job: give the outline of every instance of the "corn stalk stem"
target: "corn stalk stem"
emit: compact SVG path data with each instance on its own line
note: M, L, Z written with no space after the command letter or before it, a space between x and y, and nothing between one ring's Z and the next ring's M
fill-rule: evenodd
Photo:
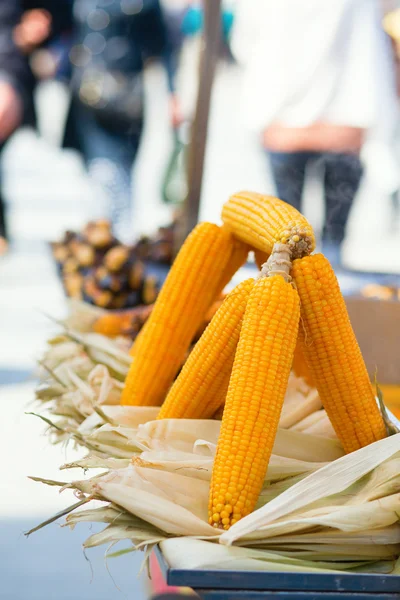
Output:
M260 275L259 273L259 278L266 277L270 277L276 275L281 275L285 280L285 281L290 283L292 279L290 275L290 271L292 266L291 257L291 250L288 245L280 243L275 243L271 254L266 262L262 265Z

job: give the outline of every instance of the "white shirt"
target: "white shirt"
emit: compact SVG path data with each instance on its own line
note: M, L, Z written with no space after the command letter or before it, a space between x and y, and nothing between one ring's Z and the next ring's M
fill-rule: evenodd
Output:
M394 76L389 43L382 29L379 8L376 0L250 0L243 0L238 5L236 24L233 39L233 49L239 60L245 67L245 95L247 107L253 120L264 126L276 119L293 126L306 126L318 120L325 120L335 123L369 128L373 123L382 100L397 102L395 95Z
M244 68L243 94L244 110L248 124L259 131L272 122L277 121L287 126L300 127L321 121L364 128L368 130L367 142L385 146L386 158L392 160L388 154L395 136L398 117L398 103L395 86L394 65L389 41L382 28L382 18L378 0L242 0L237 4L236 23L233 35L233 51Z

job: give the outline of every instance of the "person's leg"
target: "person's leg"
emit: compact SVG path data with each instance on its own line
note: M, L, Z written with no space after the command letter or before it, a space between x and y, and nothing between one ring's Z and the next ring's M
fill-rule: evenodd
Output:
M113 132L101 126L96 120L92 112L79 105L76 109L79 136L85 162L88 172L92 179L102 187L106 196L105 216L112 221L114 233L122 242L131 243L132 239L132 229L131 225L132 215L132 168L139 146L141 129L126 135Z
M6 216L6 204L3 197L2 191L2 187L1 176L0 177L0 237L5 238L3 239L8 239L7 231Z
M313 158L313 154L308 152L295 152L291 153L269 152L269 156L271 171L276 188L276 192L278 197L293 206L300 211L301 209L301 202L304 184L306 167L308 162Z
M352 205L360 184L363 173L363 167L359 158L357 155L337 153L326 153L323 158L325 169L324 180L325 202L326 211L325 220L322 237L323 244L327 244L340 246L344 239L346 231L346 227Z
M113 152L113 143L118 141L117 139L113 139L107 147L107 153L100 153L96 156L92 154L86 161L88 172L90 176L96 183L100 184L106 195L106 216L111 220L114 233L119 240L124 243L132 243L132 168L136 153L132 147L126 149L125 153L121 153L121 148L127 141L123 139L119 140L118 149L118 152ZM136 148L138 145L138 140L136 140Z
M6 208L0 189L0 257L6 253L8 249L8 241L6 223ZM1 182L0 185L1 187Z
M7 218L6 214L7 210L6 202L3 195L3 180L2 173L0 167L0 256L4 254L8 248L8 241ZM4 146L0 145L0 159L1 155L3 147Z

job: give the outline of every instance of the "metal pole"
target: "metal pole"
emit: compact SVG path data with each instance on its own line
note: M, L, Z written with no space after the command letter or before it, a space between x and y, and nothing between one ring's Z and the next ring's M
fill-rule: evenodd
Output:
M211 96L215 70L219 55L221 39L221 0L203 0L204 18L203 40L200 61L198 93L194 120L191 131L191 138L188 156L188 194L185 200L177 239L179 247L198 221L206 146Z

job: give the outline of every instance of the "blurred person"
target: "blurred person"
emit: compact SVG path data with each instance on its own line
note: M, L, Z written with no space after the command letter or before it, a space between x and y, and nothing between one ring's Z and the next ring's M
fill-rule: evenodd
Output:
M179 108L174 87L174 71L173 48L159 0L124 0L106 3L95 0L76 0L74 6L75 27L74 44L70 53L72 70L71 79L72 99L66 126L64 146L81 150L89 175L104 189L107 205L105 211L99 205L99 215L111 218L115 234L123 242L130 244L132 236L132 169L138 150L143 128L145 108L143 86L143 72L147 61L155 57L161 59L167 71L170 96L171 125L175 126L180 122Z
M66 15L62 8L66 0L59 0L56 19L46 7L45 1L52 5L52 0L24 0L20 2L16 0L0 0L0 154L11 135L22 125L35 126L36 120L33 98L33 93L36 81L29 64L29 58L33 51L57 33L57 16ZM6 203L3 196L3 187L0 175L0 256L8 250L8 233L6 221ZM58 27L64 26L64 21L61 17Z
M389 35L393 51L395 65L397 97L400 97L400 9L398 1L393 2L393 0L382 0L383 11L384 15L383 24L384 31ZM399 197L400 191L400 181L397 187L392 193L392 228L396 228L396 222L400 215L400 201ZM397 129L397 154L399 154L400 131Z
M14 30L14 41L23 54L27 55L35 78L35 83L41 80L51 78L62 79L65 69L65 65L68 54L72 29L72 0L20 0L23 12L19 23Z
M182 25L186 13L188 9L187 4L187 0L164 0L161 4L166 30L166 34L168 41L164 53L163 58L166 68L166 72L168 80L168 87L170 91L176 90L175 75L178 70L181 51L184 42L185 36ZM183 119L181 112L181 105L176 93L171 93L170 102L171 123L175 130L182 123Z
M32 122L34 118L33 103L32 99L33 79L26 59L18 48L13 38L14 29L20 21L22 14L22 6L15 0L0 0L0 153L4 145L17 128L24 122ZM6 207L2 192L0 179L0 255L4 254L7 250L8 233L6 225Z
M251 8L243 0L237 7L234 50L245 68L245 105L251 124L262 132L262 143L267 152L277 195L300 210L306 170L310 163L318 163L323 169L325 220L322 233L322 250L335 263L340 263L340 247L344 239L350 211L364 171L360 155L366 141L370 147L378 145L389 169L394 170L392 151L393 136L398 117L395 90L393 64L389 46L381 27L382 16L378 0L253 0Z

